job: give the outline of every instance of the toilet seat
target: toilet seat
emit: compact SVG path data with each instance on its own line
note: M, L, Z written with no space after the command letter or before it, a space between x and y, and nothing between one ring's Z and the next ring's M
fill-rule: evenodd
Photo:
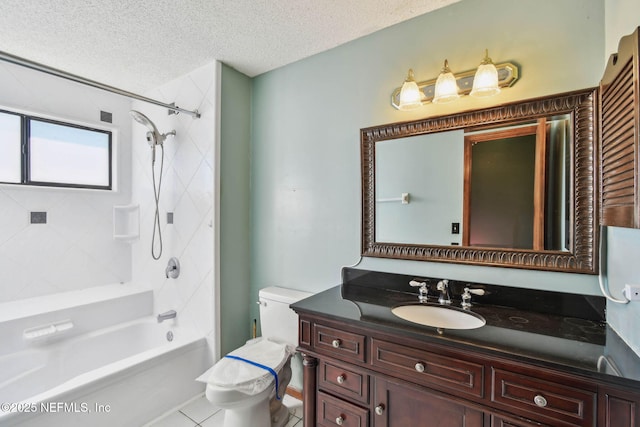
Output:
M264 367L270 368L278 374L293 352L287 345L275 342L268 339L259 338L250 342L228 354L265 366L259 367L245 361L224 357L200 377L203 381L220 388L230 388L251 395L260 393L273 385L275 379L272 372Z

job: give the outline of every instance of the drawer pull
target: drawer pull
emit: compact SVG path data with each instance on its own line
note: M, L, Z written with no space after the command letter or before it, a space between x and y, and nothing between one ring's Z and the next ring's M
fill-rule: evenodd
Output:
M542 395L536 395L533 400L534 400L534 403L539 407L546 407L548 402L547 401Z
M415 369L416 371L422 373L425 371L425 365L419 362L417 364L416 362Z
M339 339L334 339L332 342L332 346L335 348L340 348L341 342Z
M340 417L337 417L335 421L337 425L341 426L341 424L342 426L345 420L342 416L338 416Z
M336 379L337 383L342 384L344 383L346 379L344 375L339 375Z
M375 407L375 413L378 415L383 415L385 407L383 407L385 406L381 404Z

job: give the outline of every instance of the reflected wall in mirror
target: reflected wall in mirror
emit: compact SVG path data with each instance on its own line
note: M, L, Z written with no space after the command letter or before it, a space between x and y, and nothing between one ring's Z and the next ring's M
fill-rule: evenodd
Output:
M362 225L362 254L366 256L478 264L596 274L597 247L594 179L596 171L594 147L596 90L581 91L452 115L361 129L363 198Z

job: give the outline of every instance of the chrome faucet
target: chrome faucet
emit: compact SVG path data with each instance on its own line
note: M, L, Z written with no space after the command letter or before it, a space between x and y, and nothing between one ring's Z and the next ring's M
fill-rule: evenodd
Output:
M438 300L440 304L447 304L445 305L451 304L451 300L450 298L448 284L448 280L445 279L437 283L437 290L441 291L440 292L440 295Z
M157 318L157 322L160 323L166 320L176 318L177 314L175 310L170 310L163 313L158 314Z

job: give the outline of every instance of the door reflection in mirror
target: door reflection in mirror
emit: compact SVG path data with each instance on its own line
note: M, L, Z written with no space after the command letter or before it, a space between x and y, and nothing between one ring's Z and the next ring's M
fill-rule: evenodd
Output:
M470 133L465 134L465 165L463 246L472 246L543 250L569 250L569 239L570 174L569 165L570 123L568 114L557 117L541 118L534 124L525 124L504 129Z

